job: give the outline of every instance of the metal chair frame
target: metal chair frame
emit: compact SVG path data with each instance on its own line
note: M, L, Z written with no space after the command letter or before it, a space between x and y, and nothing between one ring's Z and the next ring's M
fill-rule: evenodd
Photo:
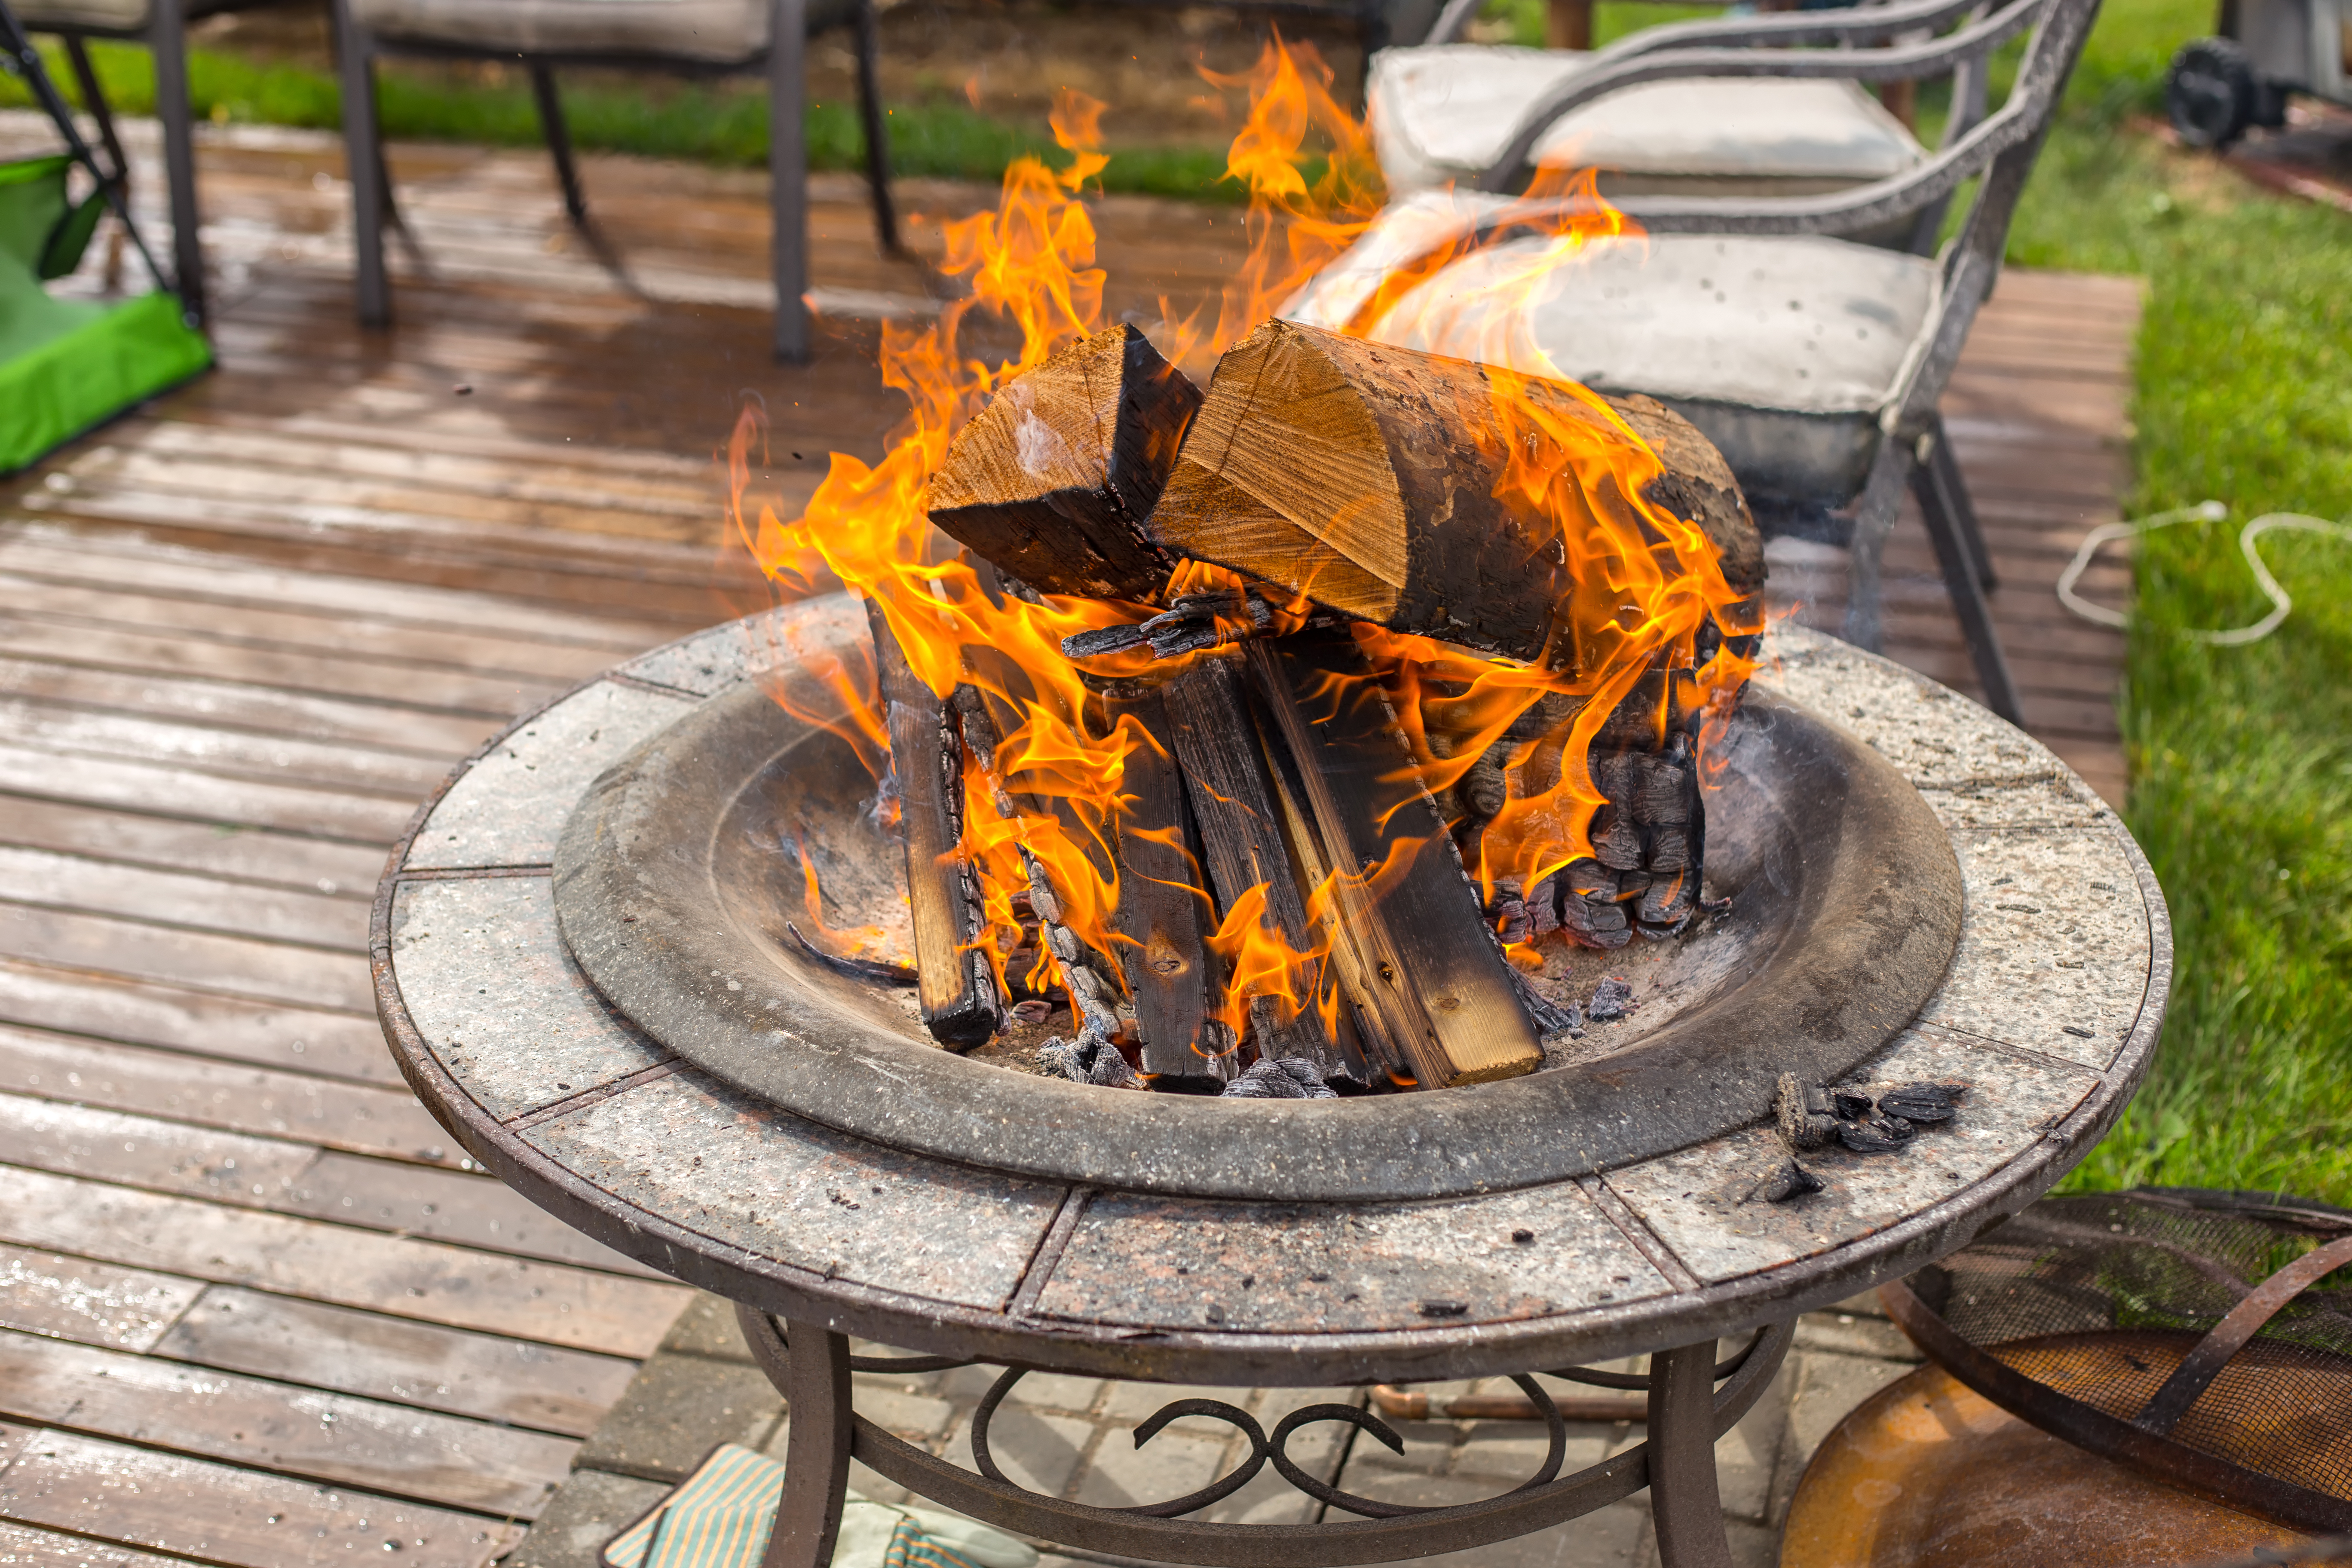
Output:
M1662 26L1615 46L1528 110L1501 156L1478 183L1491 192L1517 184L1539 138L1561 116L1612 91L1638 83L1680 78L1776 76L1882 81L1957 75L1955 128L1926 161L1905 174L1821 195L1747 197L1630 196L1617 204L1652 233L1845 237L1915 218L1914 235L1931 244L1954 197L1970 179L1980 183L1954 238L1944 247L1937 302L1877 418L1882 436L1859 497L1822 498L1853 516L1846 640L1875 651L1884 643L1881 573L1884 547L1906 488L1916 497L1990 707L2016 722L2021 703L1984 595L1996 583L1973 506L1948 443L1937 406L1979 309L1997 280L2010 222L2098 8L2098 0L2018 0L1988 8L1984 0L1903 0L1854 12L1788 14ZM2013 88L1998 110L1983 111L1986 68L1992 51L2022 34L2028 41ZM1478 220L1476 243L1525 232L1543 209L1522 203ZM1454 0L1439 26L1459 26L1477 0ZM1905 42L1902 36L1958 22L1947 36ZM1890 47L1791 50L1795 44L1855 46L1894 39Z
M806 363L812 347L807 249L807 156L804 118L807 0L774 0L771 47L741 60L719 62L646 52L515 52L376 36L356 23L347 0L332 0L340 44L344 122L352 186L357 309L362 326L384 328L392 320L391 289L383 254L383 226L398 224L377 116L374 62L380 56L394 54L429 58L521 60L530 76L536 107L571 221L599 247L589 219L554 72L562 68L652 69L691 78L766 73L771 110L772 276L777 298L772 348L781 362ZM886 254L902 250L889 190L887 143L877 79L878 25L874 0L856 0L850 21L856 34L861 117L877 240Z
M173 227L171 287L192 324L203 326L207 310L193 147L193 124L185 43L187 15L243 8L228 3L184 7L181 0L149 0L149 19L144 29L117 29L45 23L26 25L27 32L50 34L62 39L82 102L94 121L110 169L107 176L128 208L131 166L87 49L87 40L93 37L143 43L154 59L156 111L161 126L166 184Z

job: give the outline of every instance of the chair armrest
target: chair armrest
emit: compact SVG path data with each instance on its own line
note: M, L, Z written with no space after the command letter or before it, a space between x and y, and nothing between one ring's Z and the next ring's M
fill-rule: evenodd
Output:
M1647 28L1595 53L1596 63L1659 49L1709 44L1765 47L1799 44L1873 44L1916 29L1937 27L1984 5L1986 0L1898 0L1893 4L1863 6L1833 12L1798 12L1697 20ZM1454 43L1487 0L1450 0L1423 42L1429 45Z
M1944 37L1880 49L1799 51L1757 48L1686 48L1633 55L1580 71L1539 99L1522 117L1499 157L1478 179L1479 189L1494 192L1504 190L1528 161L1545 132L1567 114L1613 91L1651 81L1709 77L1772 77L1864 81L1907 80L1941 74L1986 55L2028 27L2046 8L2047 0L2020 0L2014 5Z

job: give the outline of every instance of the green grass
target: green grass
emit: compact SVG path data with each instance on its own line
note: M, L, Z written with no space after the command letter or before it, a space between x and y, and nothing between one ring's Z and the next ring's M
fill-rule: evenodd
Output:
M2279 633L2246 648L2202 647L2177 631L2247 624L2268 609L2237 552L2235 525L2185 526L2151 534L2141 548L2122 714L2133 779L2127 818L2166 889L2176 928L2176 991L2155 1073L2124 1121L2070 1182L2084 1188L2150 1183L2280 1189L2352 1205L2352 545L2280 532L2262 546L2296 609ZM2202 0L2110 0L2011 234L2011 258L2025 265L2141 274L2151 287L2137 350L2136 480L2127 516L2219 498L2242 521L2271 509L2342 519L2352 507L2352 220L2329 208L2259 195L2206 161L2168 153L2127 119L2159 108L2163 66L2177 45L2210 26Z
M565 110L576 144L583 148L750 167L765 164L769 112L764 89L754 80L670 84L649 78L644 84L607 85L601 80L564 88ZM381 121L388 136L517 146L539 146L541 131L526 79L512 71L470 79L453 72L410 72L394 64L381 71ZM895 172L904 175L997 181L1008 163L1025 153L1058 156L1049 132L973 111L959 101L891 105L889 139ZM216 120L337 130L341 126L339 84L326 72L199 49L191 58L191 96L195 113ZM1121 146L1104 180L1109 190L1239 201L1239 187L1220 184L1225 162L1221 146ZM806 128L812 167L862 168L864 142L854 103L823 102L809 107ZM91 52L110 103L127 113L151 113L153 98L152 62L144 48L100 42ZM28 105L30 99L17 79L0 76L0 106ZM50 54L51 73L63 85L69 82L61 53Z

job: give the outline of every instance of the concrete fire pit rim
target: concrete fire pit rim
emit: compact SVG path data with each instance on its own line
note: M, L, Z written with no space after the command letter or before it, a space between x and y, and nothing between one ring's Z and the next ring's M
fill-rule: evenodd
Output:
M1751 692L1739 743L1806 758L1809 790L1842 793L1841 831L1806 874L1801 910L1760 975L1609 1057L1513 1080L1436 1092L1323 1101L1251 1101L1108 1091L975 1064L862 1018L835 977L713 915L712 830L698 836L681 822L718 823L743 791L811 730L748 681L705 700L597 778L568 820L553 862L556 908L564 941L589 980L623 1016L691 1063L784 1110L880 1143L998 1172L1161 1194L1301 1202L1424 1199L1515 1189L1592 1173L1715 1137L1767 1114L1773 1075L1784 1068L1832 1081L1868 1058L1909 1021L1940 982L1958 941L1959 872L1945 831L1911 784L1856 739L1773 694ZM1694 1068L1729 1032L1749 1045L1734 1084ZM800 984L772 984L780 965L806 971ZM647 842L645 823L670 825Z

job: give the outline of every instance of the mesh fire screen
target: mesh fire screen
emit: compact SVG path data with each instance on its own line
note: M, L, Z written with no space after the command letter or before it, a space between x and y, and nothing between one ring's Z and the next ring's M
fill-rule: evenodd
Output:
M2310 1530L2352 1531L2352 1213L2300 1199L2184 1189L2147 1189L2043 1200L1969 1247L1884 1292L1891 1313L1933 1359L1986 1397L2058 1436L2227 1501Z

